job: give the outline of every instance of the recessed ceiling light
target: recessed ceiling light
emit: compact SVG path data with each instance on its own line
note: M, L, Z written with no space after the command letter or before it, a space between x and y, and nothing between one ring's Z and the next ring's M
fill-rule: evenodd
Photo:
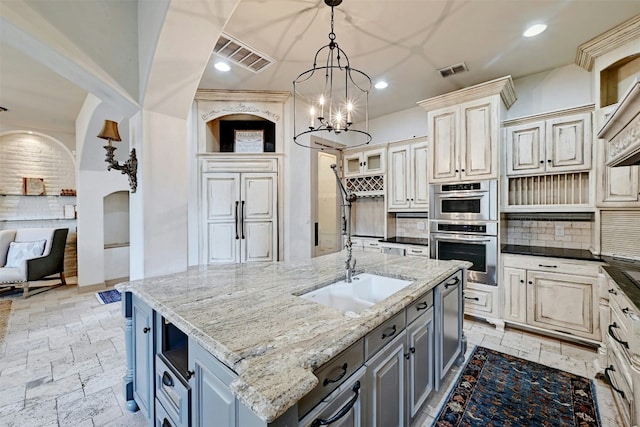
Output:
M227 72L230 70L230 66L227 63L223 62L218 62L214 64L214 67L218 70L223 72Z
M544 24L535 24L526 29L526 30L523 34L524 37L533 37L538 35L546 30L547 26Z
M383 89L388 87L388 83L384 81L380 81L376 83L375 86L376 89Z

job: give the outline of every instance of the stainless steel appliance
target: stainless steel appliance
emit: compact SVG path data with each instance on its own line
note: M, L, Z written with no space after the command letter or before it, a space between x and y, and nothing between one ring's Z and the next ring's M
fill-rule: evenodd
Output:
M430 221L430 254L433 259L449 260L453 259L469 261L474 265L467 270L467 281L494 286L497 286L497 258L498 254L497 241L497 222L465 221Z
M497 180L488 180L484 181L466 183L446 184L441 184L431 185L429 212L429 219L440 220L491 221L497 221Z

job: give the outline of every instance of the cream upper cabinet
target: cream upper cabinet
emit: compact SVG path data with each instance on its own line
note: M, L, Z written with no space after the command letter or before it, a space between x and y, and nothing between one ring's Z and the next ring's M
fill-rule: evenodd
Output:
M428 112L429 133L432 138L431 166L430 183L444 182L479 180L497 178L497 159L499 127L497 111L499 99L496 95Z
M591 169L591 143L592 139L591 124L591 113L580 113L521 124L506 127L506 172L508 176L585 171Z
M386 148L377 148L365 150L344 152L344 177L349 177L361 175L376 174L381 174L386 172Z
M427 146L426 142L413 143L390 146L388 150L388 184L387 188L388 210L393 211L426 211L428 207L427 156Z

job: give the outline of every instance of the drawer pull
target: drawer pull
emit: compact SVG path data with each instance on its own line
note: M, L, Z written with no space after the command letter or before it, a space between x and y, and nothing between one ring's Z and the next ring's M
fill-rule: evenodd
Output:
M449 282L444 285L445 289L449 288L448 287L457 285L460 281L461 280L457 277L456 277L451 281Z
M416 306L416 310L419 311L423 310L428 308L428 303L425 301L420 303Z
M174 386L174 382L172 378L169 373L165 371L163 374L162 379L162 384L168 387L172 387Z
M539 264L539 267L548 268L557 268L557 265L553 265Z
M336 415L326 420L317 418L311 423L311 427L317 427L332 424L340 419L346 415L353 408L359 397L360 383L358 380L353 386L352 390L355 394L354 395L349 402L346 403L344 407L339 410Z
M149 332L150 332L151 328L150 330L150 327L144 327L143 329L143 333L145 333L145 334Z
M621 313L628 314L630 310L629 307L627 307L621 310L623 312Z
M479 298L477 297L469 297L465 296L464 298L468 300L480 301L479 300Z
M393 336L397 331L396 325L394 325L390 328L386 328L388 329L384 331L382 335L382 339L384 339Z
M627 399L626 398L624 391L619 389L615 387L609 375L608 371L615 372L613 365L608 366L610 367L605 368L604 373L604 375L611 388L620 394L623 399Z
M610 294L617 295L617 291L614 289L609 289L608 291Z
M613 324L609 325L608 330L608 332L609 336L622 345L627 349L629 349L629 347L628 342L620 340L620 339L616 337L613 331L614 328L619 328L619 327L615 321Z
M420 250L410 250L411 253L422 253L422 251Z
M164 418L162 425L162 427L172 427L172 425L168 420L167 418Z
M332 379L330 378L325 378L323 382L323 386L327 386L328 384L337 382L341 380L346 374L347 372L348 364L344 363L341 369L342 371L337 377Z

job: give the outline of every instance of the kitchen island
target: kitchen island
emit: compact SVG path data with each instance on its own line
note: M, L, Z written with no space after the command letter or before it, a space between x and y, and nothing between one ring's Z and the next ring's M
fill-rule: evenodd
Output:
M303 299L301 295L344 278L344 253L337 253L302 262L257 263L198 266L181 273L125 283L117 286L124 296L125 329L129 369L125 378L125 393L131 409L138 407L155 423L154 407L158 409L158 391L172 389L181 383L186 392L168 393L178 410L173 423L189 425L201 425L197 414L189 414L193 409L190 402L206 406L207 402L197 402L202 384L192 384L198 376L191 364L194 354L200 350L218 365L212 370L219 373L219 388L227 387L230 397L237 400L236 415L252 425L298 425L297 403L318 386L317 369L360 342L369 334L391 319L405 319L404 310L458 271L460 277L455 283L459 288L457 304L459 322L455 326L458 336L462 337L462 270L469 267L471 263L460 261L444 261L371 253L358 255L356 273L364 272L412 281L410 285L359 313L346 312ZM176 358L174 377L184 375L184 380L167 377L160 367L172 357L159 357L174 351L190 354ZM455 357L460 363L465 343L458 343ZM437 296L430 308L439 309Z

